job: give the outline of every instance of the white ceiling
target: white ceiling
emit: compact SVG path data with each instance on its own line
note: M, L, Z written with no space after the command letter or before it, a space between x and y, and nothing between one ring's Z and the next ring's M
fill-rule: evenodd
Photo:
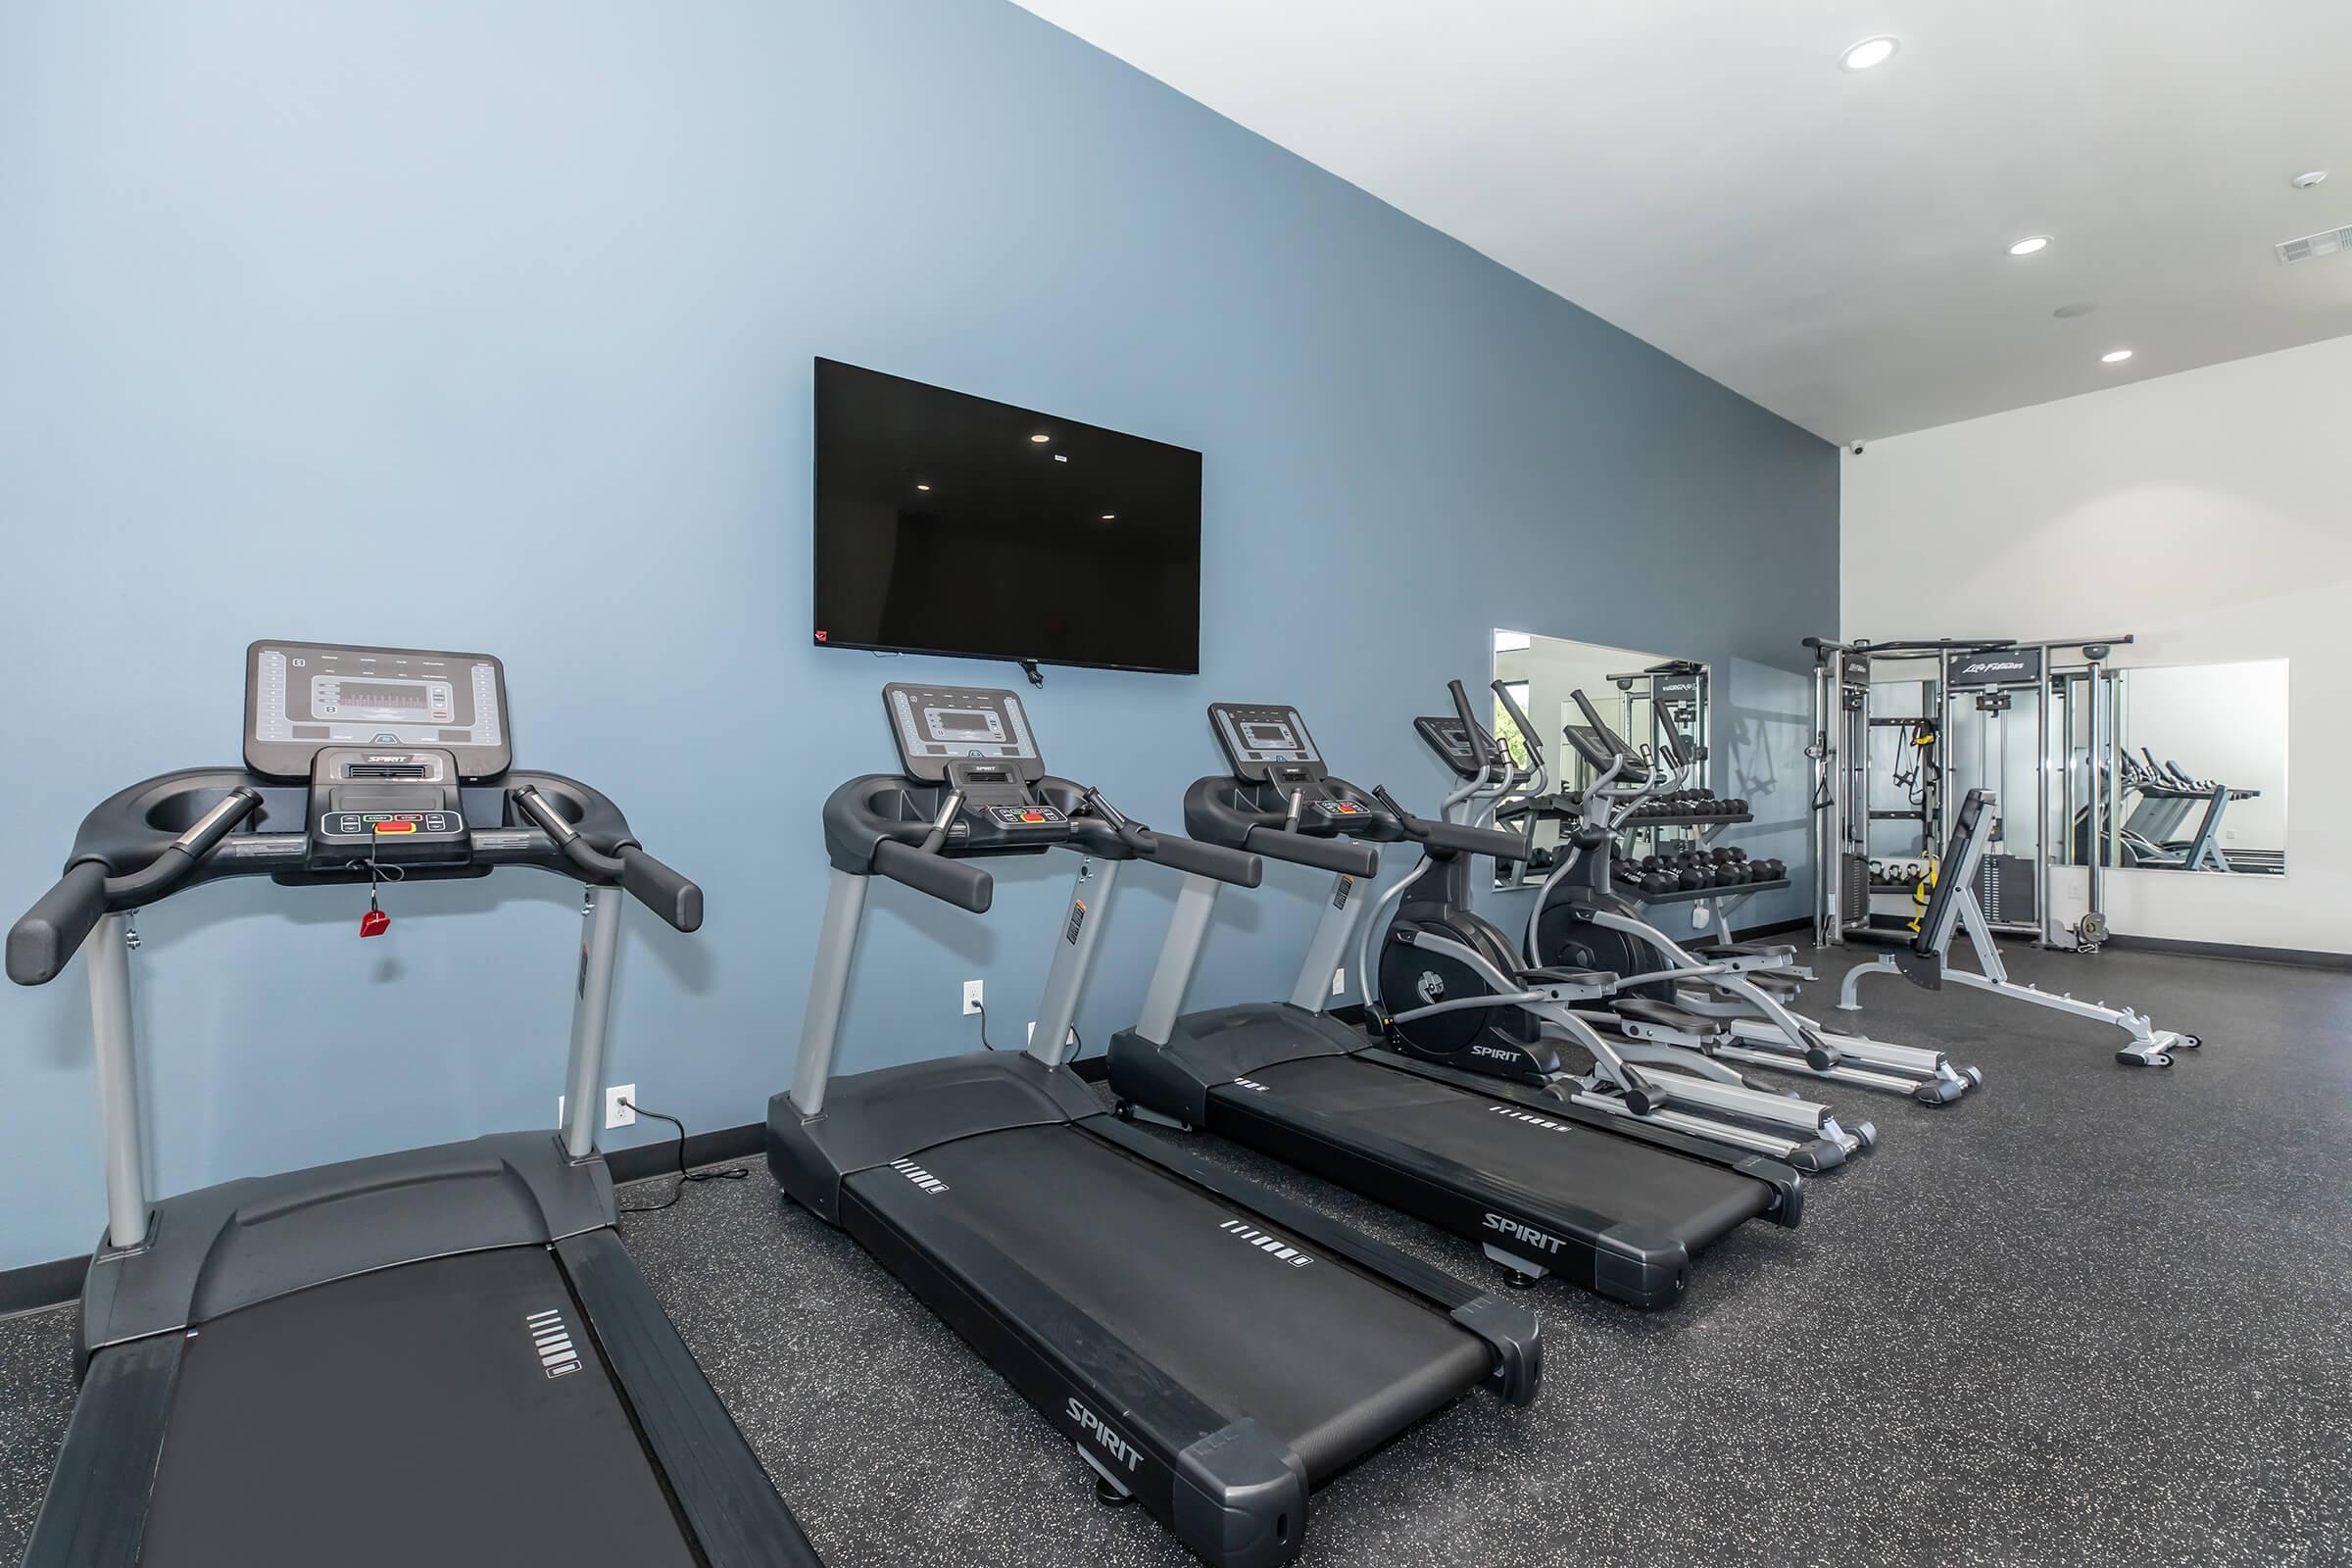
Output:
M1030 10L1517 270L1813 431L1839 442L1886 435L2352 332L2352 253L2281 267L2273 243L2352 221L2352 0L1018 0ZM1838 69L1845 46L1880 32L1902 39L1894 61L1864 74ZM2056 238L2038 257L2011 260L2006 244L2037 231ZM2298 192L2292 174L2332 167L2327 185ZM2109 368L2099 354L2124 345L2136 357ZM2082 301L2096 310L2063 320L2052 311Z

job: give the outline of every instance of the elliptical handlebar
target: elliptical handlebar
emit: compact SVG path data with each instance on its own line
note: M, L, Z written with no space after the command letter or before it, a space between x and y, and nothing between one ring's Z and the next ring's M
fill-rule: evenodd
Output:
M1506 682L1497 679L1492 682L1492 690L1516 727L1530 755L1531 774L1540 774L1545 766L1545 756L1535 726L1510 692Z
M1483 727L1477 722L1462 681L1455 679L1448 681L1448 692L1459 719L1463 726L1475 766L1483 773L1494 767L1494 758L1488 746Z

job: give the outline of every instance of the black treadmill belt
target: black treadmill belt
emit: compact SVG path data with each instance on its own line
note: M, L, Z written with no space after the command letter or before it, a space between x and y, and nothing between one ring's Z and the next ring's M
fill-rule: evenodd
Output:
M1278 1119L1291 1108L1408 1146L1459 1168L1463 1182L1501 1182L1567 1207L1598 1211L1612 1221L1652 1226L1695 1251L1766 1209L1773 1196L1767 1185L1738 1172L1568 1122L1540 1123L1506 1102L1349 1056L1302 1057L1260 1069L1250 1075L1265 1092L1223 1086L1213 1092L1214 1101L1248 1116Z
M544 1248L466 1253L355 1276L241 1309L205 1326L188 1344L156 1480L141 1564L146 1568L414 1568L417 1563L690 1568L696 1560L557 1265Z
M979 1236L1225 1417L1254 1417L1274 1438L1293 1446L1317 1481L1483 1381L1490 1363L1485 1344L1439 1313L1212 1199L1200 1190L1071 1126L1035 1126L991 1133L935 1147L914 1156L924 1182L890 1166L857 1173L852 1188L913 1182L925 1192L921 1207Z

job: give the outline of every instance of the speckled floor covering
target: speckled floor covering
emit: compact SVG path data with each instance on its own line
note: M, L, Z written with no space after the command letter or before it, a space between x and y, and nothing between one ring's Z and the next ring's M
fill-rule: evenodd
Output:
M2090 960L2015 951L2020 975L2138 1005L2212 1042L2168 1074L2118 1067L2100 1028L1961 990L1931 998L1888 976L1867 983L1863 1017L1881 1036L1936 1042L1986 1072L1984 1095L1946 1112L1848 1092L1829 1098L1885 1133L1880 1152L1817 1184L1799 1231L1750 1227L1702 1259L1686 1304L1645 1318L1550 1284L1528 1295L1545 1323L1547 1388L1528 1411L1477 1396L1423 1424L1319 1494L1302 1562L1416 1568L1555 1564L2323 1564L2352 1559L2352 976L2117 951ZM758 1165L751 1181L698 1185L674 1210L627 1220L628 1243L831 1568L1175 1565L1190 1561L1147 1515L1096 1505L1089 1471L1009 1391L855 1246L780 1200ZM62 1309L0 1323L0 1561L18 1551L69 1414L68 1317ZM1468 1246L1230 1150L1221 1156L1464 1275L1495 1277Z

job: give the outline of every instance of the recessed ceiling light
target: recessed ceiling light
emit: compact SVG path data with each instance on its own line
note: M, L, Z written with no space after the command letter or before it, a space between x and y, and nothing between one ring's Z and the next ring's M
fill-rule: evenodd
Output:
M2128 347L2111 351L2101 356L2102 364L2119 364L2133 358L2133 351Z
M1101 520L1106 521L1115 520L1116 514L1102 514Z
M914 487L917 491L924 492L929 492L932 487L927 483L923 483L917 482Z
M1032 442L1038 444L1046 444L1051 438L1049 433L1036 433L1029 438Z
M1866 71L1882 65L1893 57L1899 49L1899 41L1891 35L1880 35L1865 39L1852 45L1840 55L1840 68L1849 72Z
M2029 235L2007 246L2007 254L2013 257L2023 257L2034 254L2048 247L2051 242L2051 237L2044 234Z
M2292 186L2297 189L2310 189L2324 182L2328 176L2328 172L2325 170L2316 170L2299 173L2291 179Z

